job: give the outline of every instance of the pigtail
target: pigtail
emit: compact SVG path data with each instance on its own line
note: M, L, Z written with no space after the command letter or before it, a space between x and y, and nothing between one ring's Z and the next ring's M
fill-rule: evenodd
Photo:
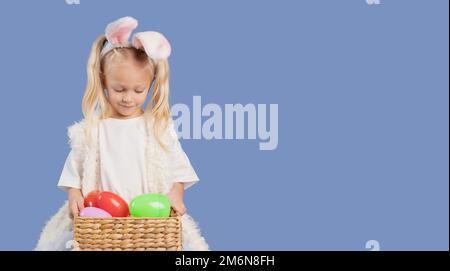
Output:
M82 102L82 111L85 119L89 128L93 123L96 117L104 118L108 114L108 110L107 102L103 93L102 74L101 65L102 67L101 51L106 41L106 37L104 35L100 35L94 42L91 48L90 54L87 65L87 82ZM89 139L90 137L90 128L88 132ZM100 116L97 115L98 110L100 112Z
M164 149L167 149L161 140L162 134L168 127L171 117L169 98L169 66L167 60L159 60L154 63L155 69L155 81L152 96L149 105L146 109L146 114L151 113L153 120L154 118L153 131L156 139L159 145Z

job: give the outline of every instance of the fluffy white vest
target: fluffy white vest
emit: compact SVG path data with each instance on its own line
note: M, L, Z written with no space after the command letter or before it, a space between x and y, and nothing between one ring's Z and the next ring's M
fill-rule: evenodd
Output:
M83 165L83 170L81 178L81 188L83 195L99 188L100 178L100 163L98 137L99 120L98 118L90 125L84 120L74 124L68 128L69 143L73 152ZM152 121L151 117L146 116L147 143L146 146L147 168L147 189L152 193L158 193L165 194L169 192L172 184L168 177L168 156L163 148L161 148L152 134ZM72 230L72 221L69 217L68 212L68 204L66 201L58 212L49 220L43 230L35 250L66 250L70 249L70 241L73 235ZM182 242L183 250L210 250L196 223L187 213L182 218L183 238ZM169 135L169 130L162 134L161 139L164 144L173 144L175 139ZM91 130L90 136L85 132Z

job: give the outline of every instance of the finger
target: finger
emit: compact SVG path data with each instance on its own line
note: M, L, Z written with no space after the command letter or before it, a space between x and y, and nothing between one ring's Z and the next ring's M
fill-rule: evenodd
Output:
M186 212L186 208L183 206L179 206L181 207L178 207L177 211L180 215L184 215Z
M68 215L70 219L73 219L72 211L71 206L69 203L68 210Z
M84 200L81 200L77 202L78 211L81 211L84 207Z
M173 208L177 214L180 214L181 212L180 208L178 207L180 206L173 206Z
M71 208L72 214L72 216L74 216L78 214L78 209L76 201L73 201L71 205L72 209Z

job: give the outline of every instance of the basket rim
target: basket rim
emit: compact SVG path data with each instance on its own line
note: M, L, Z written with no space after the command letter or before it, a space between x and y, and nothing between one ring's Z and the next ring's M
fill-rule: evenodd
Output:
M82 220L91 219L100 219L104 220L109 219L116 219L114 220L123 219L169 219L176 218L181 219L182 215L176 211L175 210L172 206L171 209L171 211L169 217L132 217L131 215L126 217L82 217L79 214L74 216L73 222L74 221L77 219L84 219Z
M178 216L162 217L104 217L106 218L100 217L86 217L76 216L74 217L74 221L77 220L156 220L175 219L179 219L182 217L177 215Z

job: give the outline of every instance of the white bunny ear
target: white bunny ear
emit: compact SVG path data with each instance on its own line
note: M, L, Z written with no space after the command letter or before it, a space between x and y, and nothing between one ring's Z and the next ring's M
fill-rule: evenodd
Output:
M132 17L123 17L109 24L108 25L105 30L105 35L109 43L113 45L124 44L128 43L128 40L132 32L138 25L138 21Z
M161 33L152 31L147 31L149 32L144 32L136 33L133 38L132 44L135 48L140 49L144 48L145 51L149 57L155 60L161 60L166 59L170 56L171 52L171 46L169 42Z

